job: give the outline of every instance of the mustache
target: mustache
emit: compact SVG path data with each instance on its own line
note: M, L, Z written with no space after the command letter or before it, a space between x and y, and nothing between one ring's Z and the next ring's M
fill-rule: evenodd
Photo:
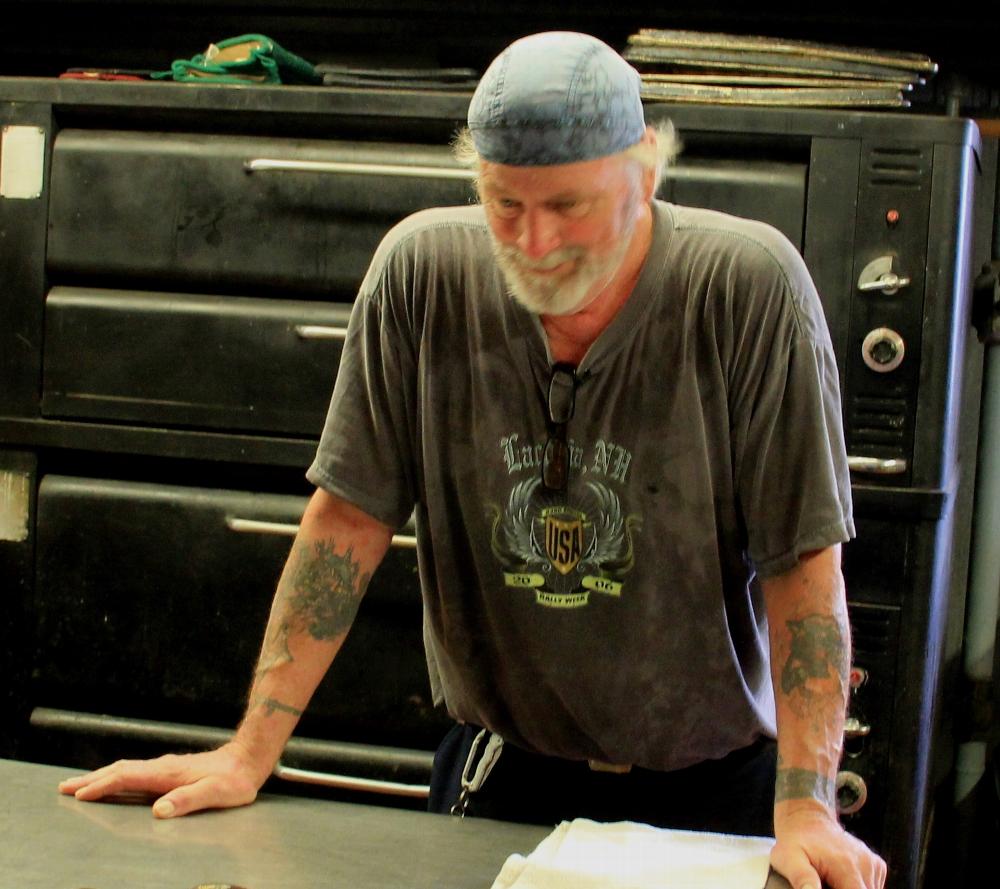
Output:
M581 258L586 252L585 248L578 246L568 246L556 249L545 256L538 259L532 259L526 256L515 246L496 244L496 251L499 258L515 266L531 271L547 271L557 267L565 262Z

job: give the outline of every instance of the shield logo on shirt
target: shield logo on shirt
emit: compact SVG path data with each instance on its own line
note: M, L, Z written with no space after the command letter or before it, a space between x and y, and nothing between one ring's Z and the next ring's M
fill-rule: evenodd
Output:
M576 567L583 553L584 539L584 514L571 510L556 512L545 511L545 546L546 554L551 563L561 574L566 575Z

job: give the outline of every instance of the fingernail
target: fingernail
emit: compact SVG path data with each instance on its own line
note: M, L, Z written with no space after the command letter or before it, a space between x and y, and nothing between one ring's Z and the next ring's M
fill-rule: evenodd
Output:
M155 816L162 818L169 818L175 813L175 806L170 800L162 799L156 802L153 807L153 812Z

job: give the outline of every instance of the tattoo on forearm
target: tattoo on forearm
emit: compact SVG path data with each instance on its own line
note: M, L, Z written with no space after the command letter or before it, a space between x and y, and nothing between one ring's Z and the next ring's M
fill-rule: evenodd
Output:
M285 617L280 623L271 626L265 638L256 672L258 680L277 667L295 661L288 644L289 636L306 630L317 641L331 640L346 632L352 623L370 579L370 573L361 573L359 561L354 559L352 546L343 554L336 553L334 540L330 539L301 546L279 584L277 599L283 603Z
M343 555L336 552L333 540L314 542L312 548L304 547L300 552L297 564L292 574L288 596L294 624L305 627L315 640L330 640L344 633L350 628L369 580L369 574L361 574L359 561L353 559L353 547L349 547Z
M835 786L832 780L811 770L799 768L782 768L779 759L779 765L776 776L775 791L775 803L789 800L807 798L815 799L832 808L835 803Z
M835 618L827 615L813 615L800 619L787 621L787 627L791 637L788 654L781 672L781 687L793 709L802 715L807 715L818 697L828 698L833 692L842 697L847 684L848 660L845 641L840 626ZM809 686L811 681L826 682L833 679L833 688L829 684Z
M287 643L288 627L287 622L278 627L273 629L266 635L255 674L258 679L264 676L276 667L294 660Z
M280 712L289 714L297 717L301 716L303 711L299 709L283 703L274 698L269 697L259 703L259 705L266 709L268 718L273 716L275 712Z

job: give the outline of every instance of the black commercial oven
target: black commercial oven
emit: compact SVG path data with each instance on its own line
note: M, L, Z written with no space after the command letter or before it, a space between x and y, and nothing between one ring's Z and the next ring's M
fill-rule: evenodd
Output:
M238 720L274 586L309 490L302 476L318 439L354 293L382 232L413 209L471 201L470 175L452 162L447 143L464 116L468 95L421 92L0 79L0 380L0 571L8 612L0 685L9 714L0 738L3 755L81 766L99 765L110 756L209 742ZM982 353L969 320L971 279L988 254L997 152L970 121L907 114L649 105L650 121L672 117L685 147L660 193L667 200L763 219L780 229L802 253L820 292L839 363L858 535L844 550L854 649L851 703L838 797L846 825L889 859L893 887L917 886L937 798L951 762L951 696L961 640ZM423 660L414 543L404 528L372 585L355 629L301 725L301 755L371 778L420 786L446 719L432 707Z

